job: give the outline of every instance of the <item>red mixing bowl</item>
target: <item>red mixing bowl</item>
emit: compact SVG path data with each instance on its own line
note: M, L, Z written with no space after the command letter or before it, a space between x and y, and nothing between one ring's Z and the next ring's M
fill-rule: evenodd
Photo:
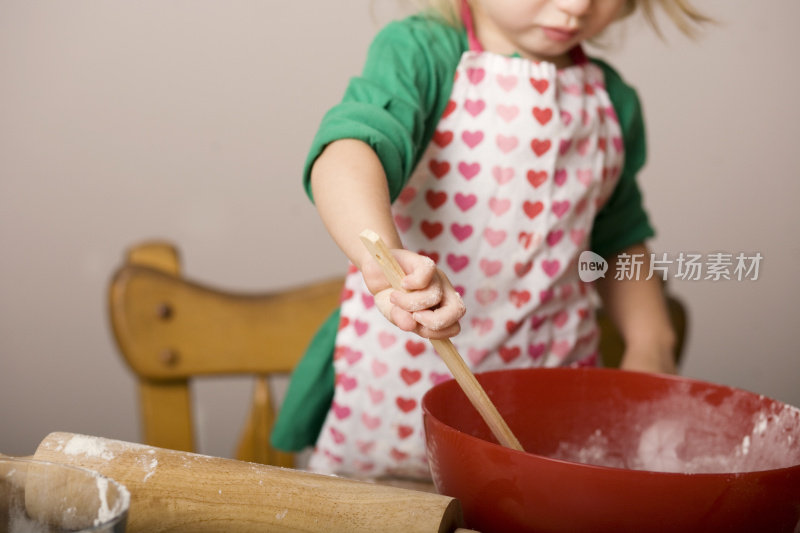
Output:
M541 532L790 532L800 532L800 409L742 390L684 378L598 368L555 368L488 372L476 376L528 454L500 446L454 380L442 383L429 390L422 402L428 454L434 482L439 492L460 499L468 526L486 533Z

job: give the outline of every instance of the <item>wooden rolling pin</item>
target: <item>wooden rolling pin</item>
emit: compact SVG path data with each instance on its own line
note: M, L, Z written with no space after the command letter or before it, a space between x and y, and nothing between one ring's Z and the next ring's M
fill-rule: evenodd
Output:
M61 465L56 469L53 464L47 464L36 461L30 461L27 466L24 494L25 509L27 516L34 521L20 531L81 531L105 524L116 518L126 509L129 498L128 490L99 473L71 466ZM52 527L43 529L44 524Z
M46 436L36 451L34 459L84 467L114 479L128 488L131 498L127 532L163 532L322 532L329 533L390 532L407 533L454 532L463 524L460 502L447 496L315 474L289 469L158 448L96 437L57 432Z

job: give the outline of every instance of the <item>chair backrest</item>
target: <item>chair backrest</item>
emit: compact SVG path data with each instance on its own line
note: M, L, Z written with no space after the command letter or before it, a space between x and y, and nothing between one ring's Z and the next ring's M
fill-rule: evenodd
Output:
M340 278L262 294L236 294L207 287L183 278L177 249L168 242L146 242L128 250L124 263L113 276L109 289L110 318L113 331L120 352L138 379L141 415L145 442L150 445L177 450L195 451L189 381L196 376L251 374L256 376L252 409L237 450L237 459L281 466L292 466L292 456L269 447L269 437L275 417L267 377L273 374L287 374L295 367L316 330L337 306L343 285Z

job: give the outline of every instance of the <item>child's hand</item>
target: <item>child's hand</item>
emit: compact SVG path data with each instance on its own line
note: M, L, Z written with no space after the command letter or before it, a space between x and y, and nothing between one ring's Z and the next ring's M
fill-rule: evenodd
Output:
M402 279L402 286L407 292L392 289L386 279L380 266L370 257L362 262L362 271L367 287L374 296L376 304L385 317L402 330L413 332L423 337L433 339L443 339L457 335L460 331L459 319L464 315L466 310L462 300L445 275L438 269L430 258L405 250L397 249L391 251L407 275Z

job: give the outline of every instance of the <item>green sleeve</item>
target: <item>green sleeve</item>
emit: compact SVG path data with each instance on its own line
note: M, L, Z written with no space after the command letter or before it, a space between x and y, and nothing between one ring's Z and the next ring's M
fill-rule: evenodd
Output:
M642 195L636 180L637 174L644 165L646 158L646 144L645 131L641 106L635 90L624 82L617 72L607 64L599 60L593 59L604 71L606 87L622 128L625 151L625 160L618 183L608 200L596 216L591 236L590 248L601 256L607 257L628 247L642 242L655 235L644 207Z
M463 31L423 15L416 15L400 21L392 22L379 32L371 45L362 74L350 81L342 101L325 115L314 139L304 167L304 184L310 197L310 172L315 160L329 143L345 138L362 140L373 148L381 161L387 177L391 199L397 197L419 160L433 135L437 123L446 106L452 87L454 71L466 46L466 38Z
M331 405L333 397L335 376L332 361L332 352L338 328L340 314L338 308L321 327L312 340L309 348L294 370L270 437L271 444L278 449L286 451L300 451L315 443Z

